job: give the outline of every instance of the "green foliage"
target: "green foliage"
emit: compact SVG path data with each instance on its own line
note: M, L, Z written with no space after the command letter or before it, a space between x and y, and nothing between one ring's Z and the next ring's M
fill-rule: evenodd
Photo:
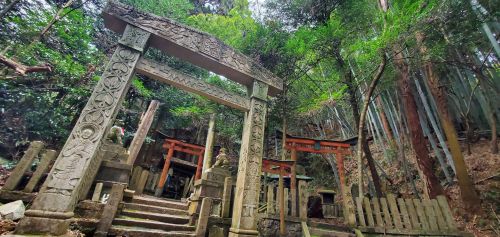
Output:
M152 13L159 16L166 17L182 22L186 20L186 19L191 13L194 9L194 5L190 1L186 0L121 0L121 2L136 7L141 10L147 12Z

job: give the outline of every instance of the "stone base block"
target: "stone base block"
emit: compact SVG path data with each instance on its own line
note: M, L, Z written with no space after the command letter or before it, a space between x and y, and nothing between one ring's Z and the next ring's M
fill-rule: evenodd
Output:
M14 233L17 234L42 234L46 235L59 236L67 234L69 227L71 219L57 219L41 217L36 217L26 216L19 222Z
M20 191L14 191L4 190L0 190L0 201L5 203L6 202L21 200L25 203L31 203L34 199L36 197L36 193L27 193Z
M208 169L202 174L202 180L209 180L214 182L223 183L225 178L231 176L231 175L230 171L224 168L217 167L213 167Z
M279 230L280 226L280 221L279 216L269 216L265 218L261 218L258 222L258 231L262 237L271 237L280 236ZM301 223L299 218L293 217L286 217L285 222L285 236L290 237L302 237L302 228Z
M228 237L254 237L259 235L259 232L256 230L246 230L242 229L230 228Z
M111 161L103 160L100 168L95 180L102 181L107 181L111 182L128 184L130 175L131 173L132 166L127 164L123 164L115 161Z

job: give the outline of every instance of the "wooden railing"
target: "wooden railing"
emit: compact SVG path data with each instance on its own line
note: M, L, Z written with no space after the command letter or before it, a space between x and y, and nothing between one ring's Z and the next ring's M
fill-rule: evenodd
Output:
M357 226L362 232L371 233L401 234L408 235L443 235L460 236L466 234L458 230L445 196L439 196L435 199L427 200L395 198L391 193L385 198L356 198L356 210Z

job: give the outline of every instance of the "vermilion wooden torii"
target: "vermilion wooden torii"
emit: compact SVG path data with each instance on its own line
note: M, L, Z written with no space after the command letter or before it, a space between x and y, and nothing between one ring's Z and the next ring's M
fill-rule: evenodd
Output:
M195 180L201 179L201 173L205 148L205 147L193 144L183 142L178 140L172 139L165 139L163 146L163 148L168 150L163 168L155 194L156 196L160 196L162 194L164 186L166 182L167 174L170 167L171 160L173 156L174 151L177 151L197 156L198 157L196 173L195 174Z
M284 236L285 232L285 217L284 208L285 210L284 203L284 191L283 176L290 176L292 170L295 166L295 161L287 160L262 159L262 172L270 173L279 175L279 184L278 191L279 189L280 215L280 236Z
M336 141L318 140L307 138L303 138L291 137L287 135L285 139L285 149L292 151L291 152L291 160L295 162L291 170L290 184L290 188L292 203L292 216L296 216L297 211L296 172L297 151L324 154L335 154L339 176L340 181L342 185L338 185L341 187L345 187L345 173L343 159L344 155L351 155L351 151L350 148L353 143L353 139L342 141ZM341 190L342 195L345 202L347 200L345 196L345 190Z

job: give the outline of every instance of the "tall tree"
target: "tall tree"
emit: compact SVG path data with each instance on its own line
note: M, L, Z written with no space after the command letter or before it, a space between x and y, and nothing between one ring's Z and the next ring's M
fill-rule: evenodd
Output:
M435 98L439 116L443 129L448 141L450 150L454 161L456 174L460 188L462 200L469 211L475 212L480 210L480 200L475 190L471 179L468 174L467 169L458 139L457 133L452 121L452 118L449 112L447 98L446 87L442 85L434 69L434 65L429 61L423 63L424 64L423 68L432 94ZM421 33L417 33L417 40L419 43L419 47L421 52L424 56L427 55L427 49L423 43L425 36Z

